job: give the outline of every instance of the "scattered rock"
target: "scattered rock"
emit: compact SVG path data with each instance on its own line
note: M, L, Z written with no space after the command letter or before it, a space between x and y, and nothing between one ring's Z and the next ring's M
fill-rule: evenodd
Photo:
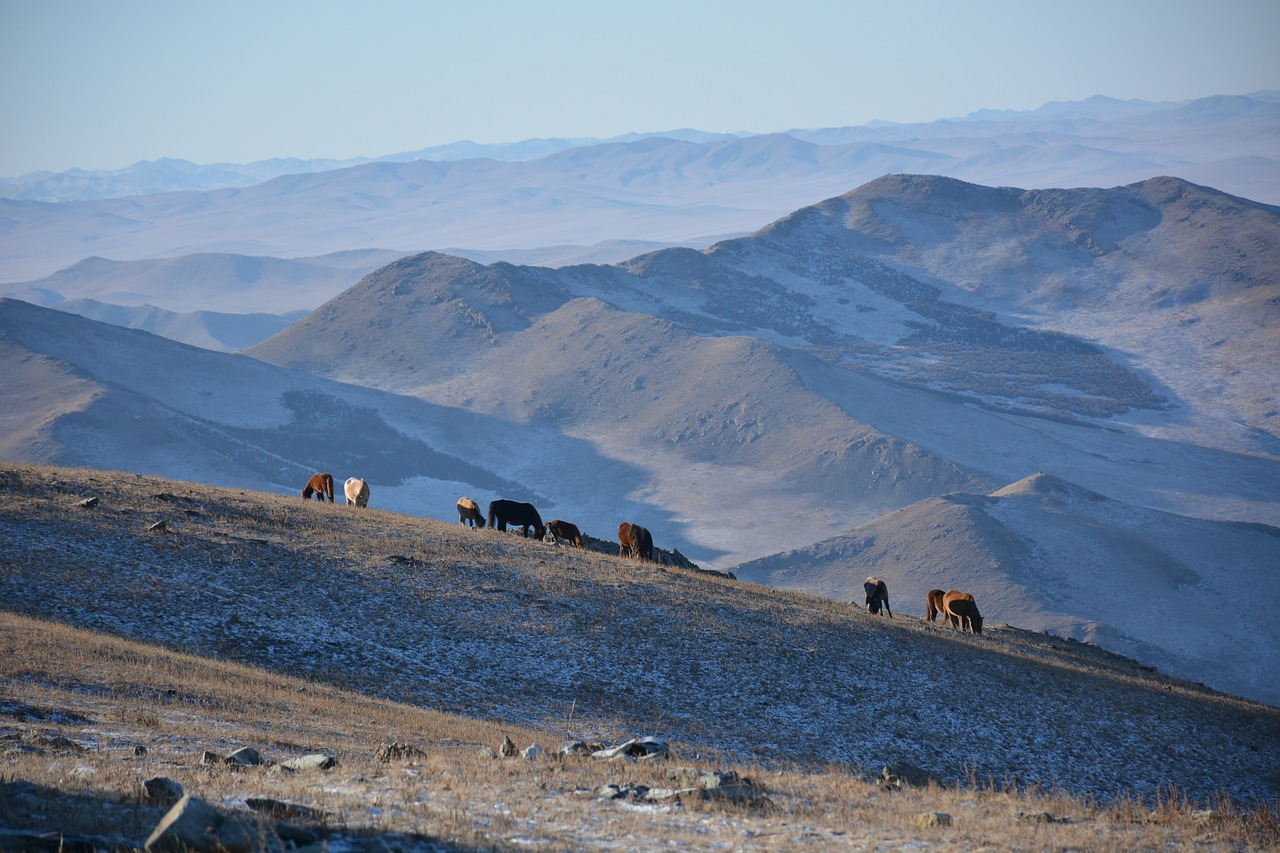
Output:
M658 759L669 757L670 752L668 744L663 740L651 737L630 740L616 747L598 750L592 753L593 757L604 760L629 759L641 760Z
M16 853L67 853L97 853L97 851L117 849L118 845L104 837L67 834L57 831L46 832L15 830L0 828L0 850Z
M332 756L325 754L311 754L282 762L279 766L287 770L299 772L313 770L326 770L336 766L336 761Z
M489 759L495 759L498 757L496 752L492 747L486 746L482 746L478 751L481 757Z
M147 755L147 749L145 745L140 744L136 744L133 749L133 755L136 757L141 757Z
M88 751L86 748L63 736L60 735L56 736L47 736L37 739L39 744L54 750L59 751L72 752L77 754L81 754Z
M748 778L740 776L736 771L709 771L684 767L669 771L668 776L678 787L674 792L674 796L684 796L693 795L704 801L717 801L748 805L755 807L769 807L773 805L763 790Z
M82 500L77 505L82 508L94 508L98 506L99 502L99 498L96 495Z
M324 810L264 797L250 797L245 800L246 805L253 811L279 819L301 819L318 821L324 819L329 815Z
M280 840L292 844L296 847L305 847L316 843L319 839L319 834L310 829L298 826L287 821L280 821L275 826L275 833Z
M629 783L625 785L607 784L597 789L595 793L598 799L635 799L639 800L647 798L651 789L647 786L641 785L633 785Z
M72 769L70 776L77 781L86 782L92 781L99 774L99 768L88 765L81 765Z
M156 533L160 533L167 532L167 523L163 519L154 523L147 527L147 532Z
M243 747L226 756L225 763L230 765L242 767L249 766L259 766L262 762L260 753L252 747Z
M513 757L518 754L518 750L514 743L508 736L505 736L498 750L498 754L503 757Z
M257 830L233 816L224 815L207 804L186 794L168 812L146 840L145 849L149 853L229 853L245 853L255 849L255 844L262 839Z
M569 741L561 744L559 751L560 756L588 756L597 751L604 749L603 744L590 744L580 741Z
M154 777L142 783L145 799L157 805L164 807L171 807L182 798L185 793L180 783L167 777Z
M200 762L202 765L219 764L223 764L225 759L218 753L207 749L203 751Z
M919 828L944 827L952 825L952 817L950 814L938 812L926 812L916 815L913 819L913 825Z
M379 761L385 763L395 760L405 760L426 755L420 749L403 742L392 741L380 746L374 756Z
M546 756L547 751L537 743L533 743L521 753L524 758L530 760L535 760L540 759Z
M877 781L880 787L889 790L900 790L906 787L927 787L931 782L939 785L943 784L941 779L926 771L908 762L902 761L896 761L883 767L881 775Z

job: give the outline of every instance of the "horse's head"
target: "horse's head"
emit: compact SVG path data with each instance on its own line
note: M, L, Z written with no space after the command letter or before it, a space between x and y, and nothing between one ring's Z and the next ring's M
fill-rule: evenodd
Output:
M974 634L982 635L983 617L975 612L975 613L970 616L970 622L971 628Z

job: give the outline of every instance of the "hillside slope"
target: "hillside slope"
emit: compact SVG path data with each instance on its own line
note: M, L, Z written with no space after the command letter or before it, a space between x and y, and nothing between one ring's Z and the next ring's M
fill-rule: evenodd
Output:
M1280 687L1273 676L1280 668L1280 627L1265 621L1226 619L1226 614L1249 611L1255 590L1280 583L1280 527L1184 518L1127 505L1046 474L1038 474L987 495L952 494L915 504L815 545L744 563L733 570L742 579L829 596L852 598L872 573L888 582L894 611L924 616L926 593L934 588L972 591L986 618L1096 644L1159 668L1227 691L1280 705Z
M271 495L105 472L6 465L0 471L0 596L8 609L333 683L372 695L517 724L559 730L566 719L592 740L627 733L660 734L694 753L713 752L768 765L843 762L872 767L901 757L946 778L1038 782L1107 798L1125 791L1146 797L1171 784L1198 799L1219 790L1245 801L1276 796L1273 758L1280 744L1278 711L1166 678L1096 648L995 625L981 637L962 636L909 617L871 617L861 608L691 572L549 546L507 534ZM89 495L101 499L94 509L78 506ZM162 519L165 532L146 529Z

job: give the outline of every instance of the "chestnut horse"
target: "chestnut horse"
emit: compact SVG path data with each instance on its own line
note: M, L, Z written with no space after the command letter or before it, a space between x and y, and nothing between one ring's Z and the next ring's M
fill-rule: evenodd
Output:
M532 504L502 499L490 502L488 509L488 525L492 528L502 531L506 530L508 524L522 526L522 536L528 537L530 527L534 527L536 538L541 539L545 536L545 527L536 508Z
M301 493L304 499L311 499L314 494L315 499L323 502L327 498L329 503L334 503L334 481L331 473L316 473L310 479Z
M946 593L943 600L943 616L951 622L952 626L962 630L971 629L973 633L978 635L982 633L983 618L978 609L972 594L951 590Z
M618 536L620 544L619 555L633 557L642 561L653 561L653 544L650 531L642 526L627 522L623 522L618 529Z
M367 507L370 494L370 490L368 485L364 480L352 477L346 480L344 486L344 492L347 505L354 505L361 508Z
M864 590L866 594L866 604L872 614L879 615L882 606L892 620L892 614L889 604L887 585L884 581L874 577L868 577L864 583Z
M469 524L474 528L484 528L486 524L485 516L481 513L478 503L467 497L463 497L458 500L456 505L459 516L459 523L465 525Z
M939 614L943 614L946 622L946 618L943 607L945 592L940 589L932 589L927 594L927 615L928 621L933 622Z
M583 541L582 536L577 526L572 523L561 520L552 520L547 525L547 529L554 535L556 539L561 539L569 541L574 547L581 548L585 547Z

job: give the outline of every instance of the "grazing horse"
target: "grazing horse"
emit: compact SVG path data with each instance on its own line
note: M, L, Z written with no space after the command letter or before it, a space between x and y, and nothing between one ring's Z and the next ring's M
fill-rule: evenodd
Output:
M311 499L314 494L315 499L323 502L327 498L329 503L334 503L334 482L331 473L316 473L310 479L301 493L304 499Z
M554 535L556 539L561 539L569 541L574 547L581 548L585 548L581 533L576 525L567 521L559 520L553 520L548 523L547 527L548 531Z
M352 477L346 480L344 486L344 492L347 505L354 505L361 508L367 507L370 494L370 490L368 485L364 480Z
M633 557L642 561L653 561L653 545L650 531L641 526L626 521L619 525L618 534L620 545L619 555Z
M952 626L962 630L971 629L973 633L978 635L982 633L983 618L979 611L972 594L951 590L946 593L943 600L943 616L951 622Z
M882 606L892 620L893 617L889 604L887 585L884 581L874 577L868 577L864 583L864 588L866 595L866 604L872 614L879 615Z
M502 499L491 501L488 508L488 526L504 532L508 524L522 526L522 536L528 537L530 528L534 528L536 537L541 540L545 534L545 527L536 508L532 504Z
M467 497L463 497L458 500L456 505L459 516L460 524L469 525L474 528L484 528L487 524L484 516L481 512L478 504L474 500Z
M932 589L927 594L927 617L929 622L934 622L939 614L943 614L945 622L947 619L943 607L945 592L940 589Z

